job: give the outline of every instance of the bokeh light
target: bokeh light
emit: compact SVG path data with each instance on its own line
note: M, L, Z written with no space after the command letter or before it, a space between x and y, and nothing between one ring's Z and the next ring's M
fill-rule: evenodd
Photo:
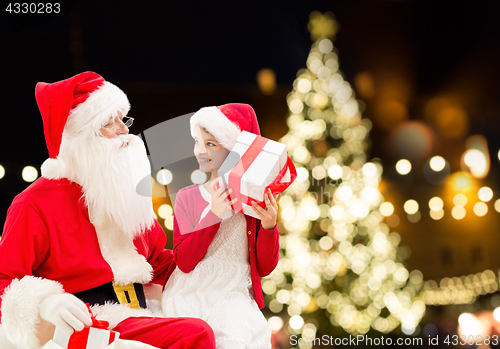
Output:
M22 177L24 181L28 182L32 182L36 180L38 176L38 172L37 169L31 166L27 166L23 168L22 173Z
M495 202L494 207L496 211L500 213L500 199L497 199Z
M430 159L430 165L431 169L437 172L442 171L444 168L446 164L446 162L444 158L440 156L435 156Z
M411 214L415 214L418 211L419 207L418 203L414 200L412 199L405 201L404 208L405 212L411 215Z
M370 177L372 177L376 175L377 173L377 168L375 164L373 163L367 163L363 166L362 170L364 175Z
M171 231L173 231L173 216L169 216L171 217L166 218L164 223L166 228Z
M453 218L457 219L455 220L460 220L464 218L466 214L466 211L464 207L462 206L454 206L451 212Z
M456 194L453 199L453 203L457 206L464 206L467 204L468 200L466 195L459 193L461 194Z
M429 208L433 211L439 211L443 208L444 204L444 203L442 199L438 197L434 197L429 200Z
M467 190L471 188L473 184L472 178L467 173L463 172L456 172L451 176L450 181L455 191L459 191L458 192Z
M437 130L444 136L451 139L457 138L461 137L465 135L468 129L469 120L467 115L465 111L459 108L455 107L446 107L439 111L436 115L435 122Z
M195 184L204 184L207 179L207 177L205 173L199 170L196 170L192 172L191 177L191 181Z
M494 319L499 322L500 322L500 307L497 307L493 312Z
M370 99L374 97L376 93L375 80L373 74L367 71L363 71L356 74L354 78L354 82L357 90L362 98L366 99Z
M481 178L485 178L489 171L490 167L490 159L488 143L486 138L482 135L471 135L466 139L465 143L467 151L463 154L463 161L468 168L470 172L473 177L481 179Z
M488 206L483 202L479 202L474 205L473 210L476 215L481 217L482 216L486 215L488 211Z
M488 170L488 162L486 156L480 151L476 149L469 149L464 153L463 158L464 163L468 166L472 175L477 178L483 178Z
M382 215L386 217L391 216L394 212L394 207L392 203L388 202L385 202L380 205L379 210Z
M489 202L493 197L493 192L491 188L485 186L479 189L478 194L479 199L484 202Z
M274 332L278 332L283 326L283 320L278 316L271 316L268 321L268 325L271 329Z
M299 315L295 315L291 317L289 321L290 327L291 327L296 330L298 330L302 328L304 324L304 322L303 318Z
M172 216L173 214L173 210L171 206L167 204L162 204L158 209L158 214L161 218L166 219Z
M342 177L342 172L343 174L342 168L338 165L333 165L329 167L328 172L328 176L333 179L338 179Z
M396 169L398 173L404 175L408 174L411 170L412 167L410 161L409 161L405 159L400 159L396 164Z
M300 92L305 93L309 92L311 90L312 86L311 82L307 79L300 79L297 85L297 88Z
M476 338L476 336L484 337L488 332L481 320L472 314L468 313L464 313L459 316L458 320L459 324L458 333L460 337L464 336L468 339L470 335L472 338Z
M435 220L439 220L443 218L444 214L444 210L442 209L437 211L431 210L429 214L431 218Z
M0 167L0 179L4 177L5 174L5 170L3 166L1 164Z
M257 82L260 90L263 94L267 95L271 95L275 92L277 87L276 82L276 77L275 73L272 69L266 68L259 70L257 74Z
M159 171L158 172L156 178L159 183L163 185L167 185L170 184L173 179L173 176L171 172L167 169L163 169Z

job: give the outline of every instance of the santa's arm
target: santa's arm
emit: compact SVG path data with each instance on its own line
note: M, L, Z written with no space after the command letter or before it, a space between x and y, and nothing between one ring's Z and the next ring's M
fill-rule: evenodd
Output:
M64 293L62 285L58 282L33 276L33 272L50 252L48 231L34 208L23 202L13 203L8 212L0 245L0 266L1 322L8 339L14 344L22 348L28 349L37 348L42 344L40 339L44 337L40 330L47 326L41 326L44 321L40 319L39 312L40 303L49 295Z
M259 221L257 221L257 230L256 253L256 263L258 272L261 277L264 277L268 275L274 270L278 263L279 259L279 232L276 224L273 229L268 230L264 229Z
M196 215L191 211L187 203L187 191L181 191L177 194L174 213L173 249L175 261L180 270L186 273L192 271L205 255L210 244L217 233L221 223L221 219L210 210L199 223L194 222ZM194 204L191 209L194 210Z

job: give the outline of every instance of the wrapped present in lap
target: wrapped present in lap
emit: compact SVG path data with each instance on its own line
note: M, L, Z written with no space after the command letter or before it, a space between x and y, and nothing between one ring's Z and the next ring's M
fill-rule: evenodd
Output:
M114 331L109 330L109 324L107 321L97 320L95 316L92 313L87 302L88 311L91 315L93 323L91 327L86 326L82 331L77 332L75 331L71 336L62 331L57 326L54 334L53 341L66 349L103 349L107 347L119 338L119 333Z

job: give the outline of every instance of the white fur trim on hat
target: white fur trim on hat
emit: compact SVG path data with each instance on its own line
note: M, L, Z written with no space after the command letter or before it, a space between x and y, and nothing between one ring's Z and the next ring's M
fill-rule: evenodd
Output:
M126 95L121 89L109 82L105 81L101 87L90 94L86 101L80 104L70 112L64 131L70 135L74 135L82 130L88 129L88 126L91 125L92 131L99 131L102 126L107 123L110 118L116 116L119 110L126 115L130 109L130 104Z
M196 132L196 126L198 125L214 136L219 143L226 149L231 150L235 144L238 137L241 133L241 131L237 125L232 122L216 107L205 107L196 112L191 118L190 123L191 134L194 139Z
M40 342L37 336L38 332L38 327L41 320L39 316L39 307L44 298L50 295L65 293L61 284L55 281L47 279L30 276L25 276L20 280L15 278L5 290L2 296L2 304L1 308L2 316L1 321L8 339L20 348L27 349L32 349L40 347Z
M42 164L41 168L41 172L42 176L48 179L55 179L64 178L65 176L65 169L64 162L59 159L54 159L50 158L46 160Z

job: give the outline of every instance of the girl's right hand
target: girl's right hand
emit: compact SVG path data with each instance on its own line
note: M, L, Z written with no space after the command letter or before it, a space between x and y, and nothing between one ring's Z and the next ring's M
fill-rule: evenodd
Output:
M222 186L218 189L216 189L216 186L219 181L216 179L210 183L209 188L209 192L211 195L211 201L212 199L211 208L212 212L221 219L227 210L227 208L234 204L237 200L239 199L235 198L230 201L227 199L228 195L232 192L232 189L226 189Z

